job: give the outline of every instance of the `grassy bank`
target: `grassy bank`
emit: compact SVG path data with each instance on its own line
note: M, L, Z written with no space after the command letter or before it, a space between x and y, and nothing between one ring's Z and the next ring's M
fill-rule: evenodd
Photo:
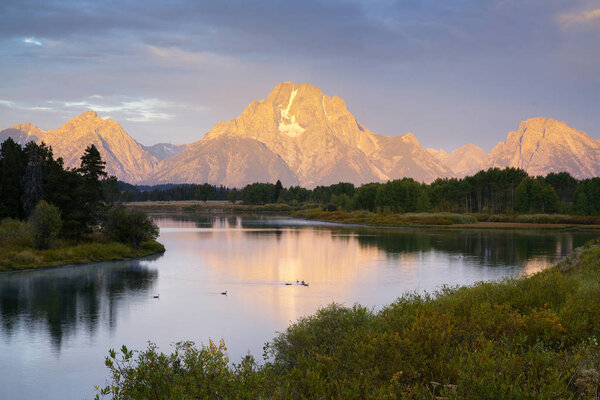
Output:
M142 243L140 247L136 249L122 243L110 241L88 242L76 244L63 241L58 243L53 248L45 250L36 250L29 246L15 245L4 245L0 247L0 271L7 271L48 267L71 264L80 264L94 262L119 260L140 257L165 252L164 246L153 240Z
M299 210L292 213L293 216L306 219L330 222L355 224L377 226L426 226L433 225L438 226L460 224L476 224L478 220L474 217L469 215L449 213L428 213L382 214L374 213L367 211L355 211L351 212L337 211L323 211L319 208L315 209Z
M347 307L333 304L293 324L265 347L265 361L259 365L250 355L234 366L229 365L224 344L211 344L199 348L190 343L180 343L173 354L161 354L153 345L143 352L133 352L124 348L120 354L111 351L106 363L112 373L113 384L99 391L114 399L164 398L279 399L432 399L553 399L597 398L600 386L600 246L595 244L579 250L556 266L531 276L476 284L469 287L445 288L433 295L406 294L390 305L377 312L359 306Z
M324 211L319 208L292 211L290 214L294 217L318 221L375 226L386 226L390 227L399 226L440 227L452 227L464 229L567 229L575 228L582 229L600 230L600 220L596 217L585 217L562 215L543 214L531 215L503 215L440 213L427 213L383 214L361 211L346 212L342 211Z
M129 208L141 210L153 213L186 212L193 212L215 214L258 213L279 213L286 214L290 213L293 209L290 205L282 203L258 205L250 205L238 203L232 203L228 201L205 201L188 200L184 201L156 201L134 202L125 203L124 205Z

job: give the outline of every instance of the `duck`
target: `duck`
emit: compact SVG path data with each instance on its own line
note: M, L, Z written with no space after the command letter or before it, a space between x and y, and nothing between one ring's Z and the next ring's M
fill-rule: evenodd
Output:
M224 295L226 296L227 295L227 291L222 292L219 294Z

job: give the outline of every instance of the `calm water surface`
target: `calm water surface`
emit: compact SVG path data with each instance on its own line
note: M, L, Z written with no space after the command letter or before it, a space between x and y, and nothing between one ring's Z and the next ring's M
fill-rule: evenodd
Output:
M434 291L442 285L465 284L538 271L597 235L589 232L453 231L350 228L283 218L249 217L182 217L156 217L161 230L160 240L168 250L163 256L134 261L115 262L33 271L0 274L0 399L74 399L93 398L93 384L103 384L107 376L103 361L109 348L118 348L124 344L132 348L145 348L147 341L154 341L166 352L174 342L186 339L206 344L209 339L225 339L232 360L236 361L249 351L260 359L263 344L298 318L334 301L348 305L357 303L376 308L392 302L405 291ZM309 287L284 285L297 279L309 282ZM219 295L227 289L228 296Z

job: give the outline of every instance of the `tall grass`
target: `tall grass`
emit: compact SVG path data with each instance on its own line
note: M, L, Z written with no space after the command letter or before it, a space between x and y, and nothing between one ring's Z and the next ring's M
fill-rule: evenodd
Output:
M473 224L477 223L477 219L472 215L449 213L444 212L436 213L407 213L401 214L393 213L383 214L366 211L355 211L351 212L337 211L323 211L320 209L297 210L293 215L303 218L332 222L346 223L379 226L417 226L440 225L467 224Z
M36 250L30 247L16 246L8 246L4 245L0 247L0 271L4 271L45 267L70 264L80 264L92 262L118 260L130 258L134 258L157 253L164 252L164 247L159 243L155 241L149 241L143 243L139 249L135 249L122 243L114 242L94 242L75 244L67 244L63 242L59 247L46 250Z

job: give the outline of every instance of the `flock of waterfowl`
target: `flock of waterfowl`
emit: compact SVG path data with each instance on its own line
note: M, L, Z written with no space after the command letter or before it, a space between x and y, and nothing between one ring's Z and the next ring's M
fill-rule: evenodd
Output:
M305 280L296 280L296 282L295 283L287 282L283 285L289 286L294 285L309 287L309 283L304 281ZM228 291L224 291L219 293L221 295L227 296ZM159 294L155 295L154 294L153 298L158 299L159 298Z

